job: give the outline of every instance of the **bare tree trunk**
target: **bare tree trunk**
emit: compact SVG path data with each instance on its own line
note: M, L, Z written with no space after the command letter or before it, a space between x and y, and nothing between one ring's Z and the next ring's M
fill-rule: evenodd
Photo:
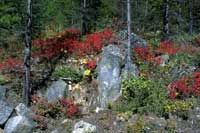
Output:
M189 0L189 34L192 34L193 32L193 6L192 3L193 5L193 0Z
M177 19L177 34L179 34L181 30L182 16L181 3L182 5L181 1L178 1L178 12L177 16L178 14Z
M164 27L163 30L163 40L167 40L169 37L169 0L164 0L164 7L163 22Z
M25 73L24 77L23 92L23 101L27 106L29 103L29 95L31 90L30 87L30 73L31 65L30 67L31 51L31 36L32 20L32 0L27 0L27 23L25 37L25 41L24 58L24 65Z
M128 72L131 66L131 17L130 4L130 0L127 0L127 30L128 34L127 32L128 36L127 49L127 56L126 59L127 57L125 68L127 72Z
M131 47L130 49L131 45L131 17L130 4L130 0L127 0L127 24L128 38L128 58L130 58L130 51Z
M86 8L87 0L83 0L82 5L81 3L82 7L82 22L81 29L82 35L85 35L87 32L87 27L88 29L86 22Z
M146 17L148 13L148 2L149 4L148 0L146 0L145 9L145 13L144 17Z

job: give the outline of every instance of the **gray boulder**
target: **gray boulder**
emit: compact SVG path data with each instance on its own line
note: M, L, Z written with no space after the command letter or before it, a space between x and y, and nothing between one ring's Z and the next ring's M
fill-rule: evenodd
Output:
M5 133L32 133L33 131L34 126L34 122L31 120L24 116L16 116L11 118L10 118L6 124L4 130Z
M67 92L67 85L65 81L64 83L64 81L60 79L60 80L53 82L51 86L47 89L46 96L46 97L49 103L50 102L55 102L61 98L65 97Z
M1 86L0 84L0 99L5 99L6 95L7 88L5 86Z
M13 108L8 105L7 103L2 100L0 100L0 125L6 124L5 123L9 118L11 115L13 111Z
M121 51L117 46L113 45L109 45L103 49L102 57L98 65L97 71L98 75L97 79L98 83L98 89L99 93L98 100L100 104L100 107L105 108L108 103L111 102L115 101L120 95L121 79L120 75L122 62L124 59L123 53Z
M26 107L27 106L22 103L21 103L15 108L17 115L21 116L25 116L29 118L33 115L33 113L30 109Z
M72 133L96 133L97 131L97 130L96 126L86 122L82 121L79 122L74 125L74 129L73 129Z

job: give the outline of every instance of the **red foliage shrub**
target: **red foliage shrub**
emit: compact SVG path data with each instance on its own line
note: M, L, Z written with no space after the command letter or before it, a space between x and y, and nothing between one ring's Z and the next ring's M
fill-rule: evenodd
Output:
M62 99L59 100L62 106L63 105L65 108L66 106L66 113L67 117L72 117L78 114L79 110L78 108L72 100L62 98Z
M175 46L173 42L169 41L164 41L162 42L161 42L159 46L156 50L158 52L166 54L172 55L177 53L179 49L176 47Z
M181 80L176 80L174 81L170 84L169 85L167 88L169 92L169 97L172 99L174 99L178 96L183 96L181 95L188 96L190 92L190 90L187 85L185 80L183 79L179 79Z
M96 60L90 60L88 61L87 61L86 65L87 69L94 70L96 68L97 64L96 65Z
M200 95L200 72L195 72L193 75L193 80L192 91L194 95Z
M60 55L66 52L67 51L64 51L69 49L66 49L70 47L69 43L70 44L80 36L80 31L75 29L68 29L58 34L56 37L44 39L38 39L33 41L33 47L34 45L37 49L38 47L38 51L37 51L32 54L34 58L35 56L39 57L44 57L48 59L52 59L52 58Z
M137 57L143 61L148 61L152 60L153 57L154 59L154 56L152 52L151 52L149 47L137 47L134 49L134 53L135 52Z
M6 70L13 71L11 70L21 69L23 65L23 64L22 60L14 58L8 57L10 58L5 59L1 64L0 62L0 70L2 71Z
M169 93L169 97L172 99L174 99L178 97L186 97L190 95L192 95L196 96L200 95L200 72L195 72L191 78L187 77L177 80L174 81L168 85L167 89Z
M149 47L138 47L134 48L134 52L135 52L137 57L141 60L143 61L147 61L152 63L156 65L162 64L163 60L164 59L160 56L156 56L155 52L156 53L167 54L171 55L175 54L180 50L176 47L175 47L174 43L170 41L164 41L166 42L161 42L158 48L154 50L150 50L152 49Z
M38 39L33 41L34 46L38 47L39 51L32 54L35 56L45 57L49 59L53 59L52 58L61 54L74 54L79 56L83 56L87 54L92 54L100 52L102 48L106 41L109 41L112 35L112 31L108 29L105 29L105 30L101 32L97 32L90 34L86 35L86 36L85 40L81 41L79 41L80 31L79 31L75 29L67 29L67 30L58 34L58 36L52 38L42 39Z
M162 63L163 61L163 59L159 56L156 57L150 49L149 47L137 47L134 49L134 53L135 52L137 57L143 61L147 61L152 63L156 65L158 65Z

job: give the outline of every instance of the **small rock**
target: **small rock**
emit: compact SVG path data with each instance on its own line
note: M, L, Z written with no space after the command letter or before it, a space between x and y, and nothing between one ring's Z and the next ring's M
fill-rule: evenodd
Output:
M76 123L74 127L74 129L72 133L90 133L88 132L96 133L97 131L97 130L96 126L93 125L89 123L83 121L79 121L81 122Z
M59 80L57 81L52 83L52 84L47 90L46 96L49 103L50 102L55 102L61 98L65 97L66 95L67 89L67 85L63 80Z
M34 126L34 122L27 118L28 117L22 116L16 116L14 117L9 119L5 126L4 131L6 133L32 133L33 131Z
M160 56L161 62L160 66L164 67L169 61L169 55L162 55Z
M8 120L10 116L13 111L13 108L11 107L5 102L1 100L0 101L0 125L2 125Z
M27 106L22 103L21 103L15 108L17 115L22 116L30 117L32 114L31 110L30 109L26 107Z
M57 129L51 132L52 133L59 133L59 131Z

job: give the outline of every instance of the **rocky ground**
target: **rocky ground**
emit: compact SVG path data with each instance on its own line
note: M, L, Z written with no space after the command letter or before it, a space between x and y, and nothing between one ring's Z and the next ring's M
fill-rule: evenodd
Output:
M133 76L139 76L139 71L135 64L131 64L128 73L125 68L126 65L124 46L113 45L109 45L105 47L98 60L97 67L95 65L95 70L85 70L84 65L84 59L67 58L59 60L59 62L55 67L55 71L43 85L39 86L32 96L30 105L28 108L21 102L22 86L21 82L16 82L21 79L17 77L12 81L0 86L0 132L11 133L93 133L156 133L170 133L174 132L181 133L200 133L200 102L198 97L195 96L196 104L187 110L182 112L171 111L163 115L157 115L151 112L145 113L135 113L133 110L119 111L116 105L120 103L122 97L121 82L124 79L130 74ZM191 66L183 65L180 67L174 67L173 71L171 72L174 78L180 77L183 75L191 73L197 69L196 66ZM164 67L170 61L170 56L166 54L158 55L158 57L162 59L162 63L159 67ZM74 72L71 68L77 69L84 73L82 78L79 73ZM137 38L133 42L139 41L146 48L146 42ZM66 73L72 77L65 77ZM97 58L95 54L92 58ZM93 69L93 64L89 66ZM38 69L35 65L33 69ZM35 61L36 64L40 61Z

